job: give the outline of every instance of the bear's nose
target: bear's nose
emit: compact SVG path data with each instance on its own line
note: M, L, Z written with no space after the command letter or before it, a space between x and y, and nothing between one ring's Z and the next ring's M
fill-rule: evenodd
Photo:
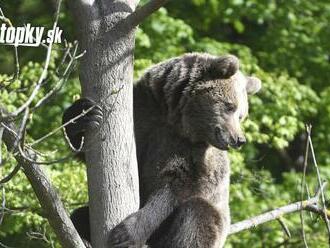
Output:
M236 143L236 147L240 147L246 143L246 138L243 136L238 136Z

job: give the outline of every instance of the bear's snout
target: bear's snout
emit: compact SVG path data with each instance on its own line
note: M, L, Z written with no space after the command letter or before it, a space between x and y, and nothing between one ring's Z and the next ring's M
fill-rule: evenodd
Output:
M238 136L235 142L232 146L235 148L238 148L242 146L246 143L246 139L245 136L241 135L239 136Z
M243 133L231 132L229 130L225 130L219 127L216 127L215 129L215 133L216 139L218 144L215 146L223 150L228 150L229 146L236 149L241 147L242 146L247 142L246 139L246 138Z

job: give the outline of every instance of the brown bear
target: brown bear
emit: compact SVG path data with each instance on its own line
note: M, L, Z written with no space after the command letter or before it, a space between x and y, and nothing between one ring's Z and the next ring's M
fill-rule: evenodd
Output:
M202 53L190 53L158 64L149 69L134 86L134 121L140 182L141 207L139 211L130 215L114 228L109 235L109 247L139 247L146 244L150 247L159 248L218 248L223 246L230 227L229 192L230 169L227 151L230 147L237 148L247 142L239 124L248 115L248 94L254 94L262 87L258 78L244 76L239 69L239 61L234 55L214 56ZM67 136L72 146L76 148L80 147L85 130L100 124L102 116L102 108L97 105L93 111L66 127ZM77 209L72 215L72 219L82 237L89 240L88 208ZM63 122L67 122L95 103L87 99L81 99L65 112Z

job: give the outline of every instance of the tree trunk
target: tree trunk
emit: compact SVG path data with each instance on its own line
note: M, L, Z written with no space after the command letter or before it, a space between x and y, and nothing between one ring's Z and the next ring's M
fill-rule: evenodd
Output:
M135 10L138 0L100 1L86 0L76 1L71 5L79 30L81 48L86 51L80 66L80 78L83 96L91 98L101 105L104 111L104 120L99 130L88 135L86 141L86 152L91 229L92 247L107 248L107 236L110 230L128 215L139 209L139 189L133 123L133 67L134 35L135 29L127 23L126 17Z

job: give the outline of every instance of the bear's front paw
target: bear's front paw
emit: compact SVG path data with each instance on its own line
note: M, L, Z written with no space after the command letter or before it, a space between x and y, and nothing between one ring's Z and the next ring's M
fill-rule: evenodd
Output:
M119 248L123 248L130 247L137 245L133 237L130 233L127 227L124 222L122 222L112 229L109 235L109 241L108 239L109 245L109 247Z
M77 101L66 110L65 111L63 117L63 122L65 130L66 137L69 143L71 144L72 148L77 149L81 148L83 136L85 135L85 132L92 130L97 130L101 123L103 118L103 113L101 107L91 100L87 98L82 98Z

